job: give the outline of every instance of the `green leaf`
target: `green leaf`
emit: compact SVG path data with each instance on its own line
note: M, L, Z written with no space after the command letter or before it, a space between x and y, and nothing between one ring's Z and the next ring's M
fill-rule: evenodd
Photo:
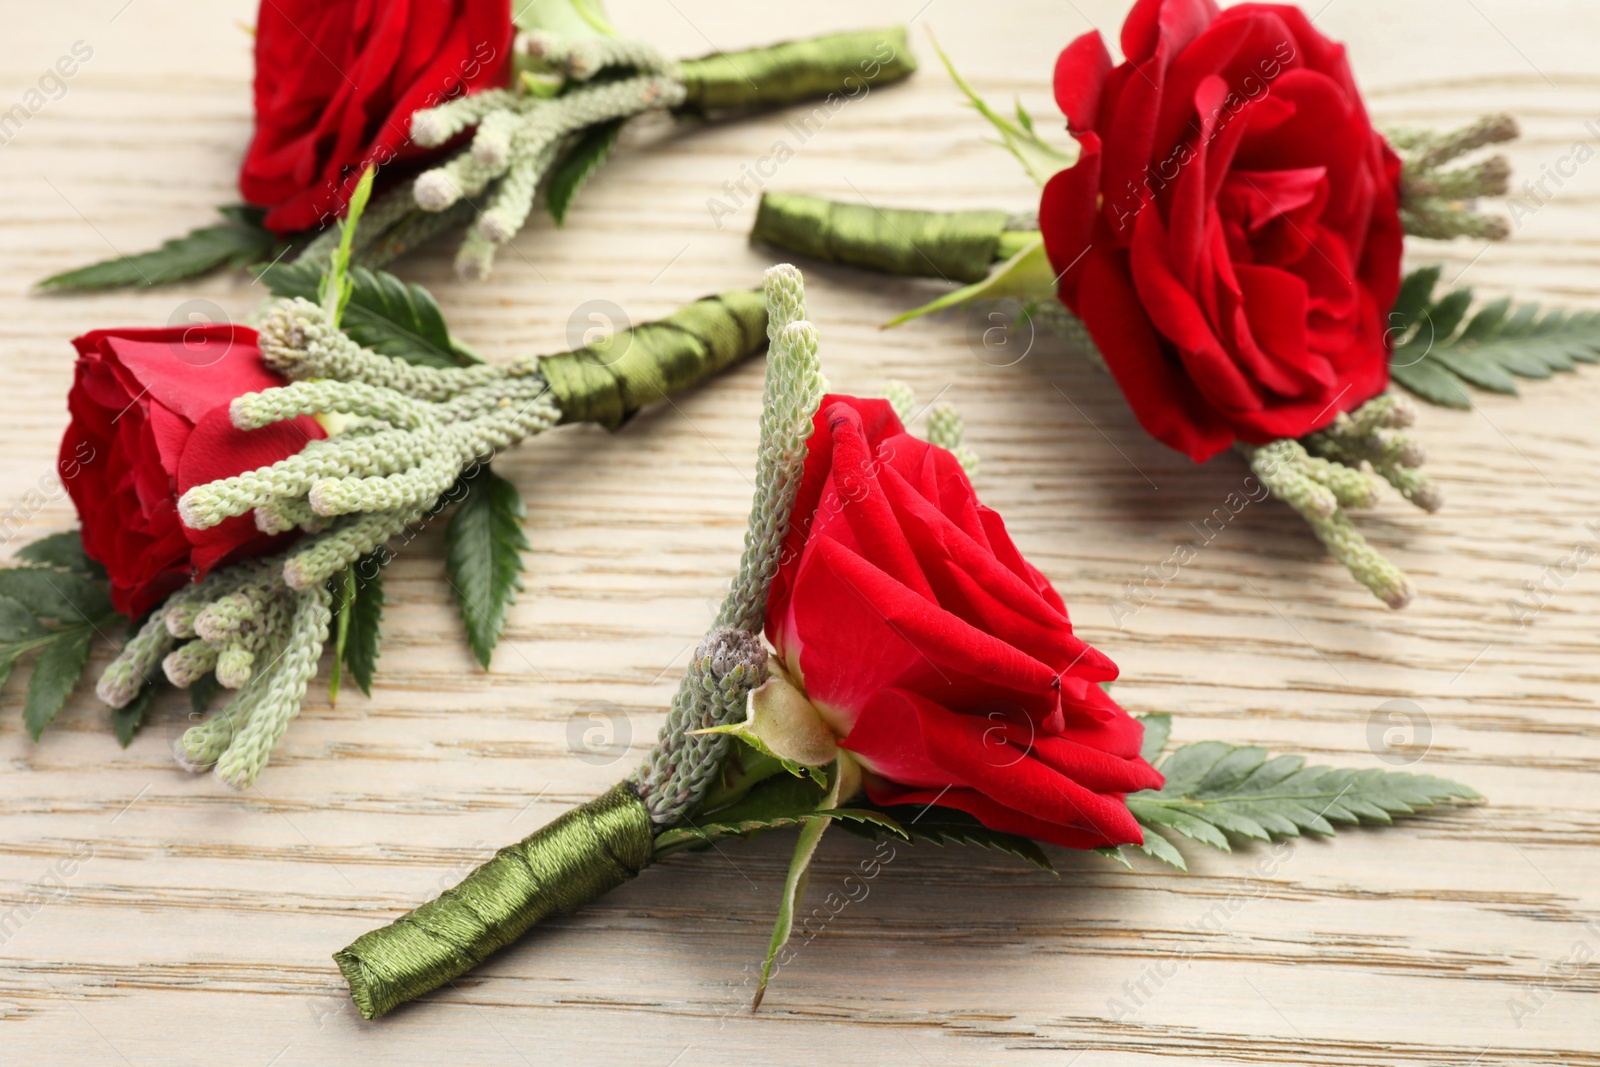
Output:
M752 1012L758 1008L764 996L777 954L787 942L792 932L795 909L806 885L809 866L822 836L831 820L822 816L806 819L800 831L786 877L779 910L763 964L758 987L751 1006Z
M162 285L192 277L220 267L242 267L271 257L279 239L260 224L261 213L253 209L223 208L226 223L194 230L185 236L168 240L157 250L117 258L54 275L37 283L40 289L84 291Z
M126 706L112 710L112 724L121 747L127 748L143 722L146 713L157 687L155 680L148 680L137 695Z
M370 196L376 171L375 165L367 165L349 199L345 217L338 223L340 239L330 258L328 268L319 281L319 300L328 322L337 328L353 289L353 283L348 275L356 230Z
M1182 853L1164 836L1151 828L1144 827L1144 842L1141 849L1145 854L1185 872L1188 868Z
M336 706L349 628L349 609L355 597L355 574L350 568L346 569L327 580L333 596L330 606L332 613L332 627L335 637L335 653L329 683L329 703Z
M1397 332L1411 329L1431 303L1431 295L1442 274L1442 264L1415 270L1404 278L1389 318L1389 326Z
M553 169L546 188L545 201L548 210L557 224L561 226L578 191L606 160L616 146L625 119L615 119L586 128Z
M68 530L39 539L18 550L16 559L33 564L71 571L84 577L102 580L106 579L106 572L99 563L88 558L83 547L81 533L77 530Z
M47 644L35 662L24 709L24 722L33 740L38 741L44 729L54 720L83 673L88 662L90 643L95 630L90 626L84 625L63 630Z
M376 552L360 558L352 567L355 577L355 597L348 615L349 620L348 639L340 653L354 680L365 696L370 696L380 649L381 625L385 601L381 568L388 555Z
M1444 368L1430 361L1420 360L1415 364L1404 365L1396 362L1391 364L1391 377L1402 386L1426 400L1441 406L1467 409L1472 406L1470 398L1457 377Z
M872 808L893 818L913 843L924 841L934 844L962 844L975 845L1019 857L1052 874L1057 873L1049 858L1038 844L1029 838L997 831L984 826L976 817L958 809L931 805L904 805Z
M1172 723L1172 715L1163 713L1154 713L1137 717L1138 721L1143 725L1144 731L1140 755L1147 763L1155 764L1169 737Z
M10 680L9 679L23 650L15 646L0 647L0 689Z
M515 485L499 477L486 465L465 481L467 492L446 528L447 557L445 566L465 624L469 645L481 665L488 670L492 651L500 639L508 610L522 586L522 551L530 548L522 528L526 512Z
M187 690L193 715L198 718L205 715L215 694L222 688L216 677L214 672L208 672L190 684Z
M9 596L0 595L0 646L30 641L45 636L49 631L37 621L33 613L20 602Z
M895 316L883 325L887 328L933 312L982 300L998 300L1013 298L1026 302L1042 302L1055 299L1056 276L1045 249L1042 237L1037 235L1007 260L993 267L985 279L945 294L926 304Z
M1403 772L1306 766L1302 756L1283 755L1269 758L1266 749L1209 741L1181 747L1158 768L1167 780L1162 790L1143 790L1127 796L1127 806L1145 829L1145 853L1185 870L1182 854L1154 828L1164 827L1224 851L1231 851L1230 838L1269 840L1298 836L1304 832L1334 835L1334 824L1382 823L1449 800L1477 801L1480 795L1464 785L1436 777Z
M776 758L761 755L752 749L738 749L734 754L756 764L750 773L761 775L753 784L737 790L725 804L709 798L686 826L657 835L655 854L657 858L727 837L746 837L762 831L796 825L815 815L824 814L869 839L875 839L883 831L907 841L908 835L895 819L883 811L870 807L839 807L830 805L831 790L813 778L783 774ZM836 760L826 778L831 783L839 769ZM729 764L740 762L730 756Z
M1481 306L1469 319L1473 291L1463 287L1434 300L1432 295L1441 271L1436 266L1408 274L1390 317L1393 348L1390 373L1396 382L1433 403L1462 409L1472 406L1468 386L1505 394L1517 393L1516 378L1546 378L1558 371L1570 371L1579 363L1600 362L1600 312L1554 310L1541 315L1538 304L1513 305L1506 297Z
M99 621L112 612L107 584L72 572L40 567L0 568L0 596L11 597L40 619L54 619L68 625L86 621Z
M869 840L876 839L881 831L907 841L909 836L896 820L880 811L868 808L849 807L845 808L821 808L734 822L705 822L664 832L656 837L654 854L657 859L688 849L708 845L714 841L732 837L746 838L770 830L799 825L817 816L824 816L840 822L842 828L850 829Z
M1130 871L1134 870L1133 865L1126 855L1122 846L1108 847L1095 848L1091 850L1117 863Z
M482 362L467 346L451 338L439 305L424 287L407 283L389 273L352 265L347 276L351 284L349 299L342 312L341 329L358 344L380 353L424 366L451 367ZM260 276L273 295L283 298L299 297L318 303L324 266L310 262L280 263L262 269Z
M697 820L702 827L714 823L729 826L750 823L752 829L779 819L812 812L823 806L827 789L810 779L781 773L758 782L736 800L725 806L697 814Z
M335 643L334 667L330 680L330 700L336 702L341 669L346 666L363 694L370 696L379 649L384 598L381 569L388 557L384 550L380 549L360 558L328 582L334 594L333 604Z
M958 88L967 97L968 103L993 125L1000 134L1002 146L1016 157L1030 176L1042 187L1055 173L1074 165L1078 153L1066 151L1043 140L1035 131L1031 119L1017 102L1018 122L1014 122L994 110L955 69L951 60L935 42L935 50Z

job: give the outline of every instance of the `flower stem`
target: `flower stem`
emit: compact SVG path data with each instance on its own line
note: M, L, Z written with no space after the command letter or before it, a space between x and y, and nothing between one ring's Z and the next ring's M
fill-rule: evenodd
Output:
M374 1019L408 1001L454 980L552 914L569 913L633 878L652 861L653 828L642 802L627 783L619 783L600 797L565 813L522 841L502 849L453 888L383 928L365 934L334 956L363 1018Z

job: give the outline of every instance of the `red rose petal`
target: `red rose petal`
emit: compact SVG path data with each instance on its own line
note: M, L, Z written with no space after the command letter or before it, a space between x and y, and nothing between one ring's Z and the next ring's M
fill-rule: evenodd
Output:
M1101 94L1113 63L1099 31L1092 31L1074 40L1059 56L1055 67L1054 92L1056 102L1068 121L1069 131L1076 136L1095 128L1101 104Z

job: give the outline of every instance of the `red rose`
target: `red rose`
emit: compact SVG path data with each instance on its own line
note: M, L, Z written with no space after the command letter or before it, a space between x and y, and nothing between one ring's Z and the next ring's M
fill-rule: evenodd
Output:
M290 538L260 534L250 513L201 531L180 524L176 499L190 487L262 467L298 453L307 440L326 436L314 418L301 417L248 432L233 427L228 406L236 396L288 384L262 363L253 330L223 324L188 328L96 330L74 340L79 355L68 403L71 419L60 449L59 472L79 514L85 551L109 571L115 609L136 618L190 579L198 580L219 564L272 551Z
M978 503L966 474L952 454L907 434L886 401L828 396L819 409L782 565L769 591L766 636L840 741L862 763L867 794L876 804L934 803L967 811L991 828L1080 849L1143 841L1140 828L1123 803L1124 793L1162 785L1162 777L1139 756L1142 728L1097 684L1117 677L1114 663L1074 636L1061 598L1014 547L998 514Z
M1254 444L1313 432L1382 391L1388 383L1387 317L1399 288L1402 235L1398 212L1399 160L1369 121L1341 45L1329 41L1291 5L1244 3L1220 13L1212 0L1138 0L1122 29L1124 63L1114 68L1097 32L1080 37L1062 52L1055 71L1055 95L1082 150L1077 164L1053 177L1042 194L1040 222L1063 302L1082 318L1143 427L1160 440L1201 462L1239 439Z
M305 230L341 213L365 166L432 153L410 143L410 116L459 94L507 84L512 36L510 0L265 0L260 8L256 33L255 132L241 169L240 189L247 202L269 209L264 224L278 233Z

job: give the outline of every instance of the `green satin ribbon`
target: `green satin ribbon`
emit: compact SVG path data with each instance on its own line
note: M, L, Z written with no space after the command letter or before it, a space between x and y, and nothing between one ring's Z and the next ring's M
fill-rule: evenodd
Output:
M766 342L766 312L763 294L756 291L736 291L702 299L662 319L613 334L601 343L571 352L541 358L539 366L562 410L562 423L595 422L615 430L641 407L689 388L759 350Z
M981 281L1000 254L1010 214L999 211L936 212L878 208L868 205L845 204L805 195L768 192L762 196L751 238L817 259L899 275L940 278L966 283Z
M879 30L831 35L738 52L720 53L680 63L688 94L682 110L704 110L785 105L834 93L853 99L874 85L897 81L913 72L917 65L907 43L905 26L897 26Z
M647 810L626 781L592 801L566 813L517 844L504 848L453 888L383 928L365 934L334 956L363 1018L375 1018L458 977L550 915L570 912L634 878L652 859L653 829Z

